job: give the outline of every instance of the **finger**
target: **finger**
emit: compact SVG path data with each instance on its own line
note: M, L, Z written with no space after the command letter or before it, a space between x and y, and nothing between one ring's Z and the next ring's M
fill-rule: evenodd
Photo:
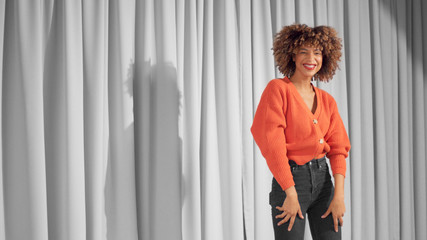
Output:
M333 217L334 226L335 232L338 232L338 218L337 217Z
M280 213L282 214L278 214L277 213L276 218L284 218L286 214L285 212Z
M330 213L331 212L329 208L328 209L321 217L322 218L326 218Z
M284 211L284 208L279 206L276 206L276 209L280 211Z
M341 217L339 218L340 226L343 226L343 218Z
M292 231L291 230L294 224L296 216L293 216L290 221L290 223L288 227L288 231Z
M288 215L285 216L284 221L284 222L288 222L289 220L292 216L288 214Z
M281 220L277 225L279 226L285 223L289 220L290 216L289 215L285 215L284 217L285 218Z
M302 219L304 219L304 217L302 213L301 209L299 209L298 212L299 217Z
M288 214L285 218L280 221L277 225L279 226L285 223L289 220L289 219L288 215L289 216Z

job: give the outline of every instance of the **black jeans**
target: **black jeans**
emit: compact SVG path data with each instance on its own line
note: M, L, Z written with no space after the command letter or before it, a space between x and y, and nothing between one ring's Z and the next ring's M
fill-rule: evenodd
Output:
M272 190L270 193L270 204L272 208L272 214L275 237L276 240L293 240L304 239L305 221L307 214L313 240L336 240L341 239L341 226L338 227L338 232L334 232L334 227L332 214L329 214L327 218L323 219L321 217L327 210L332 199L334 190L328 165L325 158L313 160L304 165L297 165L294 161L289 161L301 209L304 219L302 219L297 215L295 222L291 231L287 231L290 220L280 226L276 226L283 218L276 219L275 216L283 213L275 208L278 206L282 206L287 194L282 189L273 177Z

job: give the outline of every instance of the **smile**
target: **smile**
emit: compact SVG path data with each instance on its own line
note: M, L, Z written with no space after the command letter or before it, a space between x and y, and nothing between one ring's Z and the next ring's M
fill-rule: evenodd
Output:
M309 70L314 70L316 66L315 64L303 64L304 67Z

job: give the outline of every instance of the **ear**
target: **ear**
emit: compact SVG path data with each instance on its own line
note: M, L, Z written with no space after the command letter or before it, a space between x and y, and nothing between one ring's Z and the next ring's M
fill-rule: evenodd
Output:
M292 59L294 63L295 61L295 53L292 53Z

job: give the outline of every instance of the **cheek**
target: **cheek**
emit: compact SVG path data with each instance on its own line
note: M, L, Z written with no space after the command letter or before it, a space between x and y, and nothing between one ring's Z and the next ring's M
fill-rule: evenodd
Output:
M317 61L319 66L322 66L323 60L321 56L320 59L319 57Z

